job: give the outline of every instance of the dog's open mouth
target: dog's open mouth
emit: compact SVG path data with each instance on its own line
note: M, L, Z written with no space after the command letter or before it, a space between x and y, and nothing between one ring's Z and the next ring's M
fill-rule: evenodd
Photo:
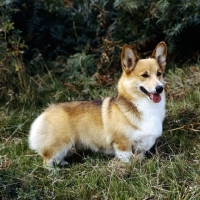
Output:
M161 101L161 97L159 93L149 93L145 88L141 86L140 89L143 93L147 95L154 103L159 103Z

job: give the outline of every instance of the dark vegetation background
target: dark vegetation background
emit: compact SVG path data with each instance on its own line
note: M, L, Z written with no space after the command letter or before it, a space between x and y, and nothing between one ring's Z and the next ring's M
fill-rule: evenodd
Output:
M59 87L64 87L69 97L73 92L73 96L79 99L88 99L93 97L89 91L95 88L112 85L117 75L120 71L120 55L121 47L126 43L130 44L143 58L149 56L151 52L160 41L164 40L168 46L168 64L182 66L188 63L195 63L199 62L200 45L200 0L156 0L152 1L146 0L73 0L3 0L0 4L0 91L1 103L9 102L9 106L28 105L43 105L45 98L41 99L40 95L45 96L44 88L39 80L42 79L44 84L50 85L50 82L45 79L45 74L50 74L54 84L56 80Z

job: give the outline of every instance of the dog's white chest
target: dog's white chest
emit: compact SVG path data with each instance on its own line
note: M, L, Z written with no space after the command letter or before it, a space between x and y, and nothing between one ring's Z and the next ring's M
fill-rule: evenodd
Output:
M145 150L149 150L154 144L157 138L161 136L162 134L162 123L164 118L165 112L165 101L164 99L158 104L151 102L147 99L142 102L139 102L137 106L138 110L142 113L141 119L138 124L138 130L132 132L132 137L133 143L137 144L136 145L136 148Z

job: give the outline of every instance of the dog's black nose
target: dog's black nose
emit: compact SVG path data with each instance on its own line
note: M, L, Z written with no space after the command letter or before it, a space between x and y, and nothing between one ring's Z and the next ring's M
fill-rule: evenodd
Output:
M163 86L156 86L156 92L158 93L162 93L163 89Z

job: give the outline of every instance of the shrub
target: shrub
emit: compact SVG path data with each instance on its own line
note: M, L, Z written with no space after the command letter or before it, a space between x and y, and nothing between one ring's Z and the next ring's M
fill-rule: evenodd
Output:
M118 21L116 31L116 38L120 38L124 37L126 42L131 41L135 47L139 50L142 48L142 51L146 50L147 54L148 54L149 49L153 49L152 43L154 47L159 41L164 40L168 43L168 52L171 60L181 63L191 61L196 62L198 58L200 49L199 48L200 44L200 40L198 36L200 29L200 5L198 0L190 0L186 1L182 0L178 1L172 0L158 0L154 1L138 0L133 1L129 0L115 0L115 6L118 11L117 19Z
M8 102L21 99L22 104L26 102L31 104L33 102L25 97L31 94L38 93L37 85L58 85L53 82L58 83L59 87L67 85L71 81L78 92L87 91L94 86L103 85L111 85L115 76L120 69L120 54L121 48L126 42L138 51L141 57L146 57L150 55L156 44L162 40L165 40L168 46L168 51L170 62L182 63L191 62L195 62L199 60L200 44L199 34L200 30L200 5L198 0L179 1L171 0L156 0L152 1L140 0L86 0L88 1L78 0L73 1L53 0L38 1L30 0L12 0L0 2L1 15L0 16L1 25L0 34L0 68L1 72L0 77L0 85L1 87L0 96ZM78 59L83 59L85 63L82 70ZM44 79L46 84L39 82ZM69 94L74 90L70 89ZM84 98L89 98L86 94Z

